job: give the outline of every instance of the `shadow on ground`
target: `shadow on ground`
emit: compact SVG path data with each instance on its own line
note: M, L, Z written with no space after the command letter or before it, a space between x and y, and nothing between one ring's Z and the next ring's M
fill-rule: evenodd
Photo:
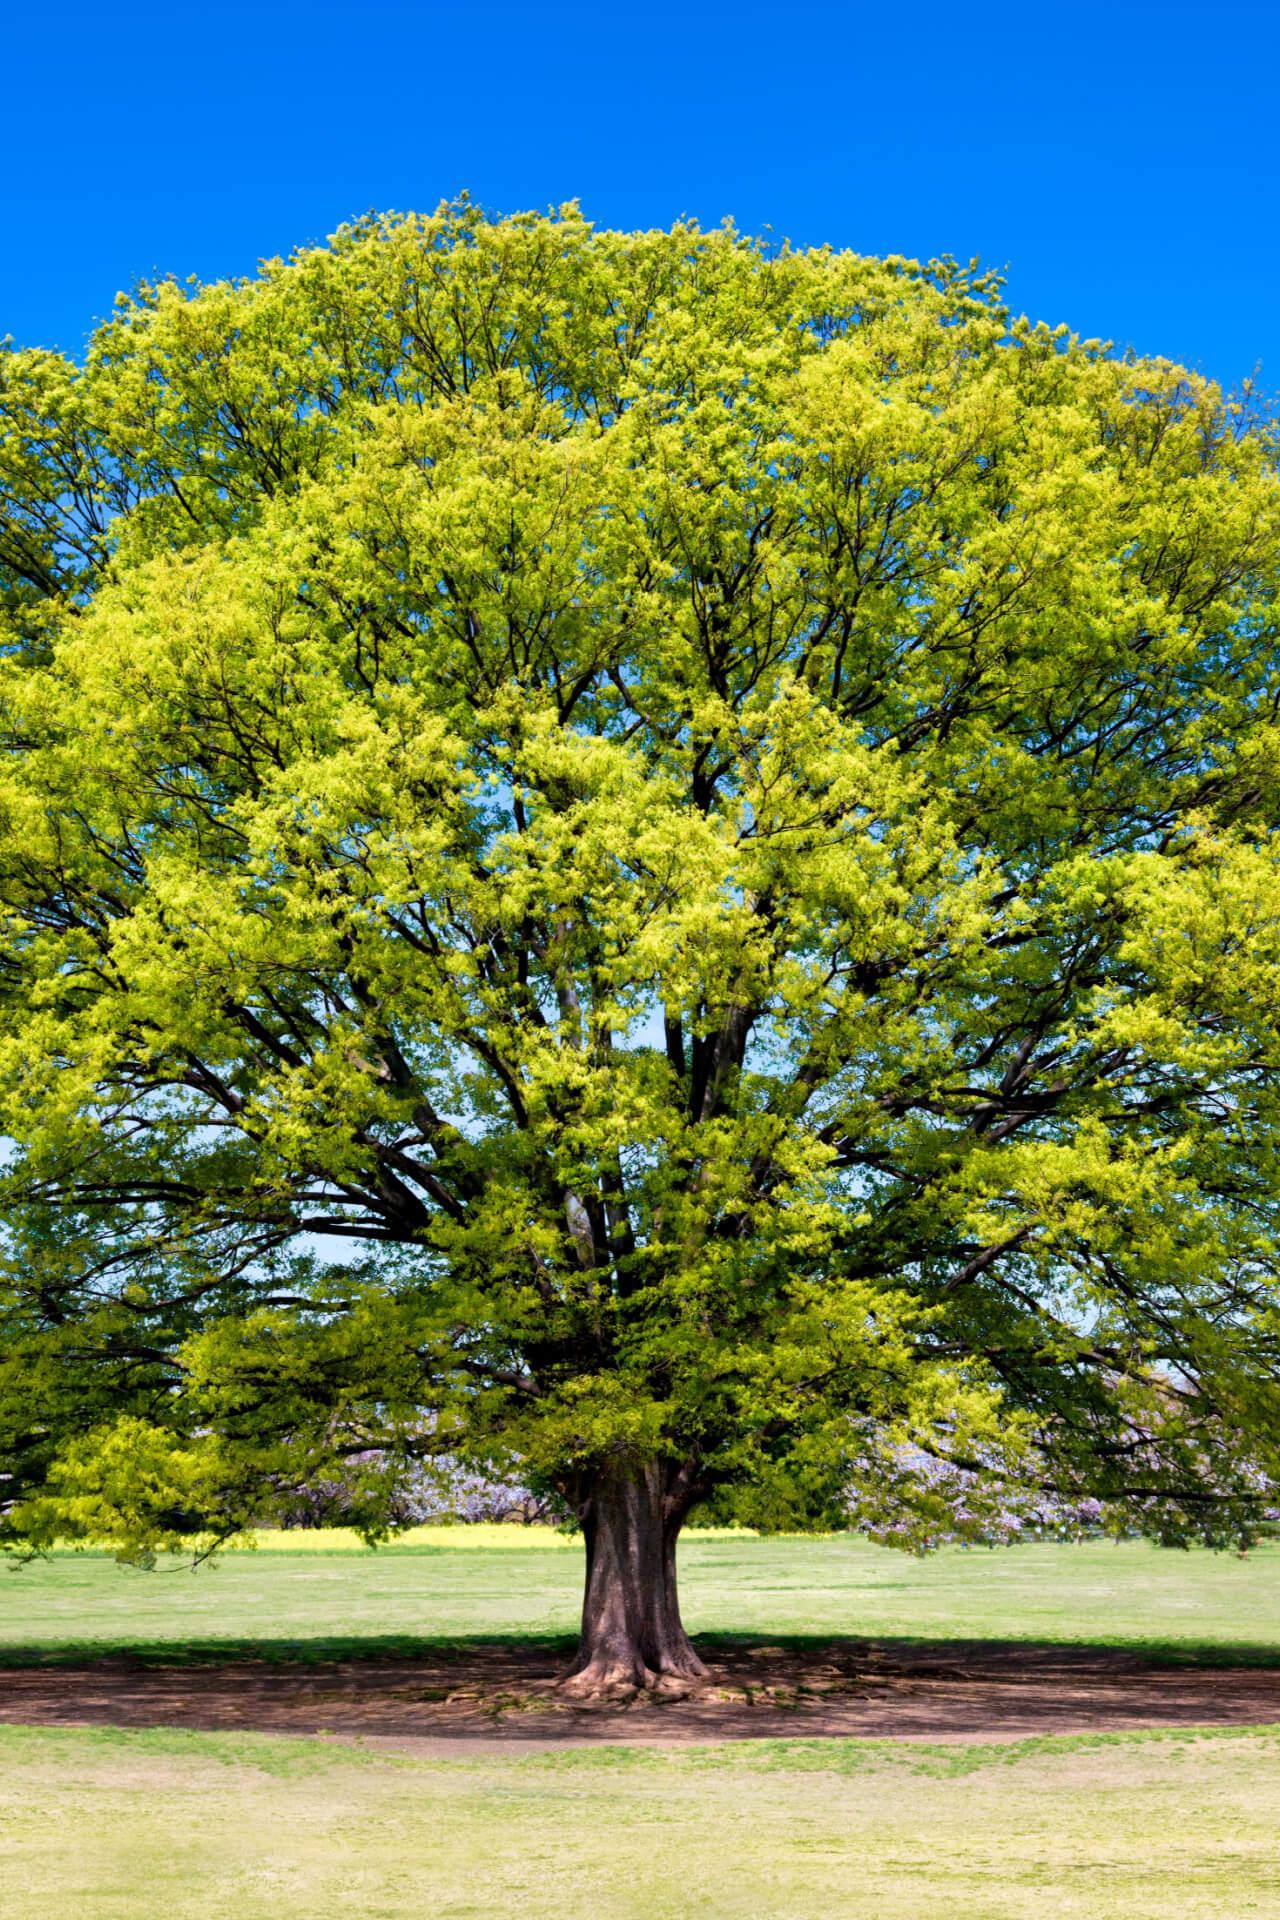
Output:
M506 1742L657 1741L830 1736L993 1739L1176 1726L1254 1725L1280 1722L1280 1666L1261 1664L1259 1649L1198 1646L1132 1649L1033 1643L706 1636L697 1643L710 1669L709 1683L691 1698L582 1706L562 1700L555 1690L573 1643L562 1639L207 1642L185 1648L134 1648L95 1659L78 1650L8 1650L0 1681L0 1720L25 1724L169 1727L442 1741L481 1738Z

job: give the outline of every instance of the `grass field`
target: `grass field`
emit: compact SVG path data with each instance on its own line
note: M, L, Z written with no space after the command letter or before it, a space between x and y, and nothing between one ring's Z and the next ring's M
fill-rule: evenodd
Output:
M672 1750L613 1747L541 1752L459 1749L458 1758L297 1737L0 1728L0 1853L11 1920L409 1920L686 1920L1042 1920L1280 1915L1280 1728L1046 1739L987 1746L815 1740L728 1743ZM692 1536L682 1551L687 1618L695 1631L1091 1641L1280 1661L1280 1547L1236 1558L1161 1552L1143 1545L1028 1546L1000 1553L948 1551L918 1563L849 1539L766 1541ZM308 1549L231 1554L212 1567L137 1574L100 1555L63 1555L0 1577L0 1641L11 1659L68 1657L74 1648L216 1652L252 1642L278 1658L449 1637L562 1635L573 1628L581 1549L526 1536L457 1546L439 1536L379 1553Z
M1002 1747L889 1749L873 1743L792 1742L660 1752L619 1749L444 1761L245 1736L89 1734L0 1729L0 1848L5 1864L5 1912L15 1920L413 1920L923 1920L1201 1920L1280 1913L1280 1733L1123 1737Z
M1000 1551L947 1549L920 1561L852 1538L763 1539L690 1534L681 1546L681 1588L686 1623L694 1633L1060 1640L1280 1658L1280 1544L1258 1549L1245 1560L1206 1552L1170 1553L1140 1542L1030 1545ZM569 1635L575 1627L580 1594L581 1544L516 1529L496 1529L496 1546L461 1528L441 1544L413 1544L375 1551L233 1552L195 1571L176 1565L148 1573L118 1566L108 1555L69 1553L0 1573L0 1660L9 1652L184 1646L213 1650L247 1642L286 1656L439 1638Z

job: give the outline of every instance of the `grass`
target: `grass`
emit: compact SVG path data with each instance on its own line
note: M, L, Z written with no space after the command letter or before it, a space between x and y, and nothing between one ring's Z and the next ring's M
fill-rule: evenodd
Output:
M682 1598L689 1629L705 1635L763 1634L773 1638L844 1635L948 1640L1009 1639L1123 1645L1176 1657L1280 1660L1280 1544L1257 1549L1247 1560L1200 1551L1169 1553L1143 1543L1035 1544L999 1551L947 1549L920 1562L852 1537L772 1539L692 1533L681 1547ZM427 1640L565 1637L575 1630L581 1571L581 1544L527 1530L497 1529L528 1544L487 1551L464 1530L429 1529L430 1541L371 1551L234 1552L193 1572L183 1564L146 1572L118 1566L108 1554L66 1554L0 1573L0 1661L124 1650L211 1655L253 1645L270 1658L410 1647Z
M364 1920L498 1920L688 1920L920 1920L1058 1920L1204 1920L1280 1911L1280 1731L1098 1737L965 1749L819 1741L645 1752L628 1748L442 1760L305 1741L188 1734L73 1733L0 1728L0 1844L6 1864L6 1915L25 1920L317 1920L358 1915Z
M763 1741L673 1749L473 1750L455 1757L314 1738L0 1727L0 1855L5 1861L5 1920L418 1920L688 1920L1041 1920L1168 1920L1280 1914L1280 1728L1041 1739L997 1746L818 1740ZM1142 1544L1030 1545L999 1553L948 1551L918 1563L848 1538L776 1540L692 1535L681 1551L688 1623L701 1633L1084 1641L1162 1649L1171 1657L1280 1658L1280 1545L1241 1559L1162 1552ZM12 1660L131 1649L169 1657L244 1649L287 1658L427 1640L568 1634L577 1608L580 1547L523 1533L492 1541L432 1529L430 1537L371 1554L335 1542L227 1555L214 1566L137 1573L102 1555L65 1554L0 1576L0 1643Z

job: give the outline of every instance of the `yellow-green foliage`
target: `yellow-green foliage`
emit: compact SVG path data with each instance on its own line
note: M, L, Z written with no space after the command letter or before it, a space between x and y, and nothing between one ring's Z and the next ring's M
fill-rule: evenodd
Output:
M468 205L363 222L242 284L143 287L96 336L83 369L36 351L0 358L0 910L0 1130L12 1141L0 1433L12 1530L45 1540L74 1528L146 1550L202 1525L235 1529L272 1491L351 1460L367 1529L382 1531L395 1474L424 1450L518 1471L565 1494L620 1454L689 1462L702 1491L774 1526L827 1517L857 1462L904 1440L1147 1503L1153 1526L1207 1530L1268 1468L1276 1418L1276 1082L1280 961L1274 638L1280 519L1274 436L1200 378L1009 317L992 278L956 266L761 249L731 232L596 233L575 209L492 222Z

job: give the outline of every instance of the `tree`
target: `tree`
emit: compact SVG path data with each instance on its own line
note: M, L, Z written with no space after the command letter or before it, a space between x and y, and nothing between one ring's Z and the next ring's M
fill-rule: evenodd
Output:
M1161 1537L1222 1539L1256 1520L1280 1434L1278 619L1280 501L1273 427L1196 376L1011 317L977 268L763 248L731 232L598 233L574 210L494 221L464 202L425 218L371 218L241 284L143 286L94 337L85 367L10 349L0 374L0 585L4 618L0 1126L9 1140L0 1428L10 1540L107 1533L137 1550L242 1525L276 1491L355 1459L365 1526L376 1536L398 1477L438 1453L555 1493L584 1529L588 1571L575 1692L690 1685L702 1671L676 1605L675 1540L694 1506L780 1525L830 1519L857 1473L873 1490L900 1448L1134 1508Z

